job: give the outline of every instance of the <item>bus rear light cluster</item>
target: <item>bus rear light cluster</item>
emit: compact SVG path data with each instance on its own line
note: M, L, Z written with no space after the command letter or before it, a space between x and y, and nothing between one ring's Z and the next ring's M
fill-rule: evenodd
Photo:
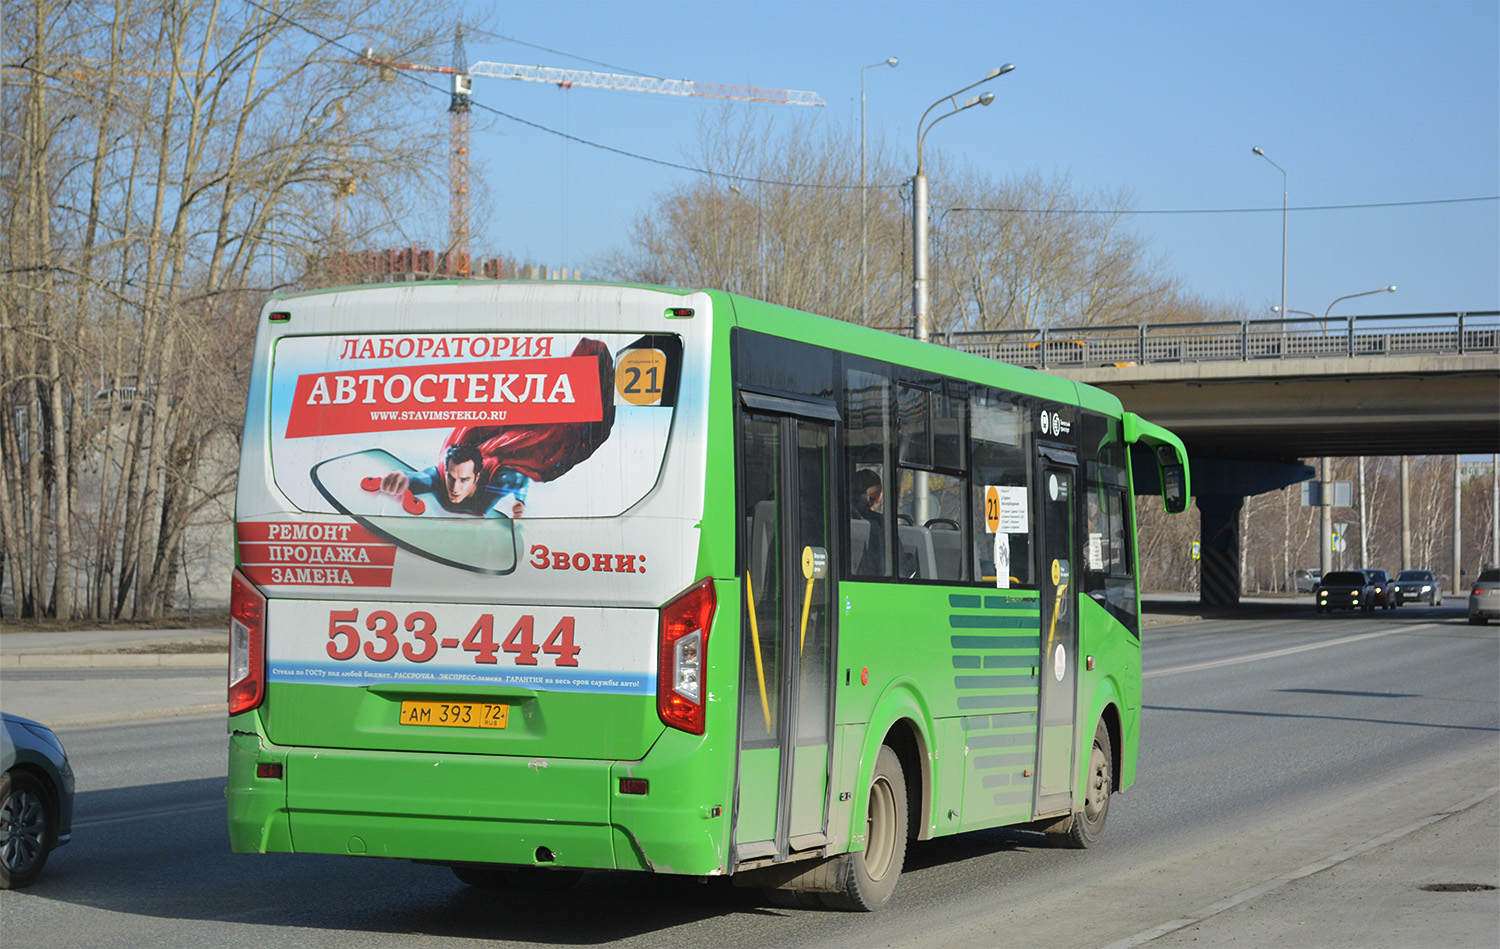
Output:
M664 724L694 734L703 734L705 729L705 706L704 657L716 602L712 579L705 579L662 607L660 613L658 675L658 713Z
M265 668L264 656L266 599L237 568L231 576L230 639L228 682L228 708L230 716L258 708L264 698Z

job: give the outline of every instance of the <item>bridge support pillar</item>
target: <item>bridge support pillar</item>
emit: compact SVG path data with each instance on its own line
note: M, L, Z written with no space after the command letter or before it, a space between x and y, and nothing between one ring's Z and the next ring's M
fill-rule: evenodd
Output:
M1200 516L1200 602L1204 607L1220 608L1236 606L1240 601L1240 514L1246 498L1238 494L1200 495L1196 498Z

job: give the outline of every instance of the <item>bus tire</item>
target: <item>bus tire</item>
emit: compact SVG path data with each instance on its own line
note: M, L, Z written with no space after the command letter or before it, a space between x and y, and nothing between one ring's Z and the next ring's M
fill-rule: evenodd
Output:
M1114 779L1111 740L1106 724L1101 720L1097 725L1091 749L1085 782L1083 805L1069 817L1048 829L1048 839L1055 846L1070 849L1084 849L1097 845L1105 829Z
M873 911L884 905L894 893L902 868L906 850L909 818L905 778L899 758L891 747L882 745L873 770L867 800L865 847L862 851L843 854L831 863L838 889L821 894L824 904L833 909L855 911Z

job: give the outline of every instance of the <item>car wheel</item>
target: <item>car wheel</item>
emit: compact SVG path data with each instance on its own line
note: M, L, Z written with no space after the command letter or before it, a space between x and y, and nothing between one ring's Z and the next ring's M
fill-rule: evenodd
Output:
M839 856L832 865L839 884L837 891L820 894L824 904L833 909L863 911L875 910L887 902L895 890L904 862L908 830L907 794L903 770L899 758L889 746L881 746L873 772L868 794L865 850Z
M16 889L28 886L38 878L55 843L55 819L48 790L40 779L25 771L5 772L0 782L0 889Z

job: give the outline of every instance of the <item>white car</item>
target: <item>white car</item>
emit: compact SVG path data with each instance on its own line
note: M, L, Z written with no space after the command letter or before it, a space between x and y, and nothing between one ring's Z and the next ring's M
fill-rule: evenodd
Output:
M1321 579L1321 570L1317 568L1300 568L1291 572L1288 576L1290 587L1300 593L1310 593L1315 591Z
M1500 568L1487 568L1481 572L1471 589L1468 600L1468 620L1470 624L1487 624L1490 619L1500 618Z

